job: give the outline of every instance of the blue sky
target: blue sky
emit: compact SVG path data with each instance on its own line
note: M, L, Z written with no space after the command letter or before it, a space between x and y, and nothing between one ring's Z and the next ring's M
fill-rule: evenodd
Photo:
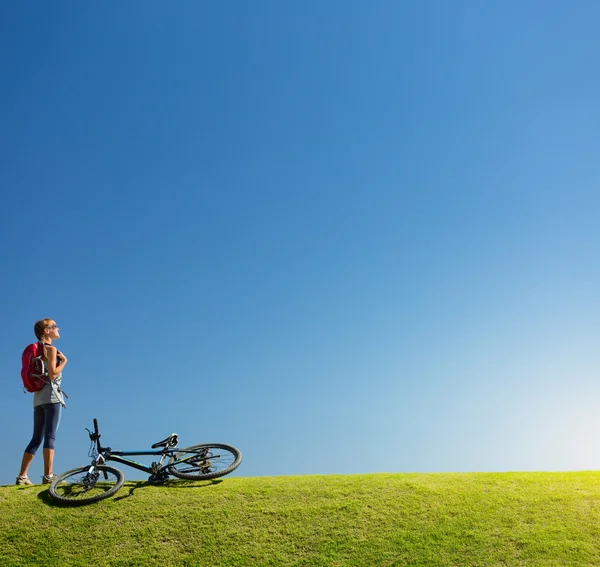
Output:
M54 317L61 329L60 349L69 357L63 384L71 399L58 432L56 472L87 463L86 427L98 416L106 442L114 448L141 449L176 430L184 444L219 441L237 445L245 455L238 476L390 472L572 470L600 468L599 357L600 211L600 45L596 38L600 7L595 1L441 1L259 2L78 2L2 4L0 23L0 146L2 302L1 357L5 373L5 406L0 422L5 435L0 484L12 483L31 430L31 399L20 390L19 359L37 318ZM42 475L40 454L30 473Z

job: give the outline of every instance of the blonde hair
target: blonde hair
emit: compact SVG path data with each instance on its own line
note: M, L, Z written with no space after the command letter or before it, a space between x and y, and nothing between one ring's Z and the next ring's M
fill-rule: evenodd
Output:
M41 341L43 338L44 333L44 329L50 326L50 323L54 320L50 319L44 319L37 321L34 325L34 332L37 339Z

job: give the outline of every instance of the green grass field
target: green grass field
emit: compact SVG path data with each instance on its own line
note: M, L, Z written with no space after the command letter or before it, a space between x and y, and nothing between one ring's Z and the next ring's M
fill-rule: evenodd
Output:
M0 487L0 566L29 565L83 565L270 566L350 566L354 567L433 566L600 566L600 472L565 473L375 474L371 475L231 478L201 483L174 481L160 488L141 482L128 482L116 496L93 505L74 508L57 507L50 499L46 487Z

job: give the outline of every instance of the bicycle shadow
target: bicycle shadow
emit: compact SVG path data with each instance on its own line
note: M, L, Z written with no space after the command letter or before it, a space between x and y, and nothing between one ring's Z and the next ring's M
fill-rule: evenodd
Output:
M169 486L169 488L174 488L178 489L183 488L205 488L222 483L224 479L214 479L206 481L197 481L175 480L171 480L166 482L164 486Z
M38 499L39 499L45 504L52 507L61 507L60 503L59 503L52 499L51 495L50 497L49 488L38 493Z
M196 489L205 488L222 483L224 479L214 479L207 481L198 481L170 480L164 483L151 483L147 481L126 481L120 491L113 497L108 499L114 501L120 501L132 497L138 489L152 489L156 487L167 487L170 489ZM61 507L59 508L87 505L91 504L73 502L68 504L54 500L47 489L38 493L38 498L45 504L52 507Z
M128 489L125 494L120 494L112 498L113 501L117 501L129 498L139 489L153 489L156 487L167 487L170 489L180 489L185 488L190 489L194 488L195 489L206 488L223 482L223 479L213 479L215 480L200 482L194 481L171 480L164 483L151 483L147 481L130 481L126 482L123 488L120 492L124 489Z

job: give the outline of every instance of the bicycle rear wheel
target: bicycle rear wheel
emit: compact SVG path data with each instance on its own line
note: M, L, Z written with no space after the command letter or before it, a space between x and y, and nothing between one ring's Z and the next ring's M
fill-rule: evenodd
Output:
M49 491L52 498L64 504L71 505L80 505L92 503L114 495L124 484L124 475L119 469L104 465L99 465L94 467L87 466L65 472L53 480L49 487Z
M200 444L177 451L170 459L169 472L179 478L189 480L207 480L228 474L237 468L241 462L242 458L241 452L234 447L223 444Z

